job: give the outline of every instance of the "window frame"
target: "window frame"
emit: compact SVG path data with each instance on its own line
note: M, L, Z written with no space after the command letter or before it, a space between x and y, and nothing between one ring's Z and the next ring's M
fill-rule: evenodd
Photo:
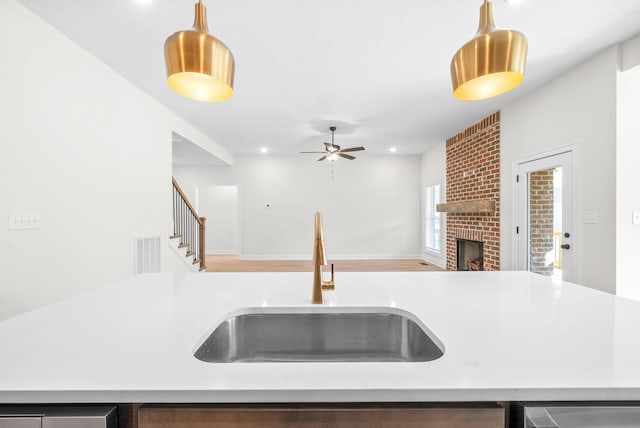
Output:
M425 203L424 207L425 211L424 220L424 249L434 254L442 254L443 229L442 227L443 221L442 213L436 212L436 206L441 203L442 189L441 182L436 182L429 185L425 186ZM430 246L431 241L439 247L437 248ZM430 234L436 234L431 240ZM435 190L437 187L437 195Z

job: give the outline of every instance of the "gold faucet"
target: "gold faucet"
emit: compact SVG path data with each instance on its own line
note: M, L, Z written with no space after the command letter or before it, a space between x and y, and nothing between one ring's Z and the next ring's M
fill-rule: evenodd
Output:
M322 281L322 266L327 265L326 253L323 238L323 234L322 217L320 212L316 212L314 226L314 241L313 256L314 272L312 296L311 304L323 304L323 296L322 291L329 291L335 289L334 274L333 263L331 266L331 281Z

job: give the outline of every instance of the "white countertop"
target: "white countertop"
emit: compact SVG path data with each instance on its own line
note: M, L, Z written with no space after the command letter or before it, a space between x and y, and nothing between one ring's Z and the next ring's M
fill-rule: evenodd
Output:
M336 273L336 291L324 295L330 306L391 306L411 312L425 324L445 346L445 355L435 361L414 363L274 363L221 364L201 362L192 356L197 343L230 313L245 307L302 307L310 305L312 273L265 273L145 274L0 322L0 403L123 402L296 402L571 400L640 400L640 303L525 272L445 272Z

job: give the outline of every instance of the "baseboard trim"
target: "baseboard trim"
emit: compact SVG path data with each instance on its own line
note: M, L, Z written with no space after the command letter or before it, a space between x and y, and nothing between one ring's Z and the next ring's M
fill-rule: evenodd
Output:
M406 260L417 259L422 260L424 259L422 255L415 254L403 255L329 255L327 259L334 260L392 260L399 259ZM243 260L310 260L313 258L309 255L249 255L242 255L238 254L238 259Z
M444 262L441 258L436 258L427 253L423 253L419 258L429 263L446 270L446 259Z

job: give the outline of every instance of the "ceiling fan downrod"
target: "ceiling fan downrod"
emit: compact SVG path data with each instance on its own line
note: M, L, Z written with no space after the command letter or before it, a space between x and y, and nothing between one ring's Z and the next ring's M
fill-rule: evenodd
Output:
M336 126L330 126L330 128L329 128L332 133L332 146L336 145L334 143L334 134L337 128Z

